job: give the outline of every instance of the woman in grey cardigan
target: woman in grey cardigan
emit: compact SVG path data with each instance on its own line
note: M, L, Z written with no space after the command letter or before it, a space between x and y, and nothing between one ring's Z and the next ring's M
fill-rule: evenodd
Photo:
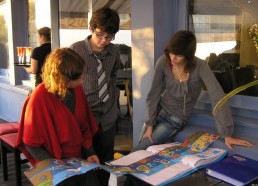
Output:
M147 119L145 123L145 131L139 143L132 151L145 149L151 145L166 143L176 135L180 131L184 128L191 113L193 108L196 103L201 91L203 83L205 84L213 106L224 96L224 92L212 72L207 63L199 58L195 57L196 45L196 37L192 32L183 30L178 32L172 37L164 51L164 54L157 61L151 88L148 94L146 103L147 109ZM247 146L248 147L253 146L250 142L232 137L234 127L229 107L227 104L215 117L218 134L225 139L225 144L230 150L234 150L233 145Z

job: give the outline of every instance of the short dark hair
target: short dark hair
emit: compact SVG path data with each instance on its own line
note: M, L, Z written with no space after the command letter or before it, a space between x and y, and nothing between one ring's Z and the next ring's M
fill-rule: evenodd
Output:
M39 29L38 32L39 35L42 35L46 37L47 41L51 41L51 29L48 27L43 27Z
M188 70L192 68L194 64L193 65L193 60L195 56L197 41L196 43L196 38L193 32L185 30L182 30L175 33L170 40L165 49L164 52L166 59L170 61L170 59L169 54L182 55L185 57L186 61L186 69L188 69Z
M118 32L119 28L120 20L119 15L115 10L108 8L104 8L106 7L98 9L96 12L94 12L90 21L90 28L93 29L99 28L102 32L105 32L111 34L115 34Z

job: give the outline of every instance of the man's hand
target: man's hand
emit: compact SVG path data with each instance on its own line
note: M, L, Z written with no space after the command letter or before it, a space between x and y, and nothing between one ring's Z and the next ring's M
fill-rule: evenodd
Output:
M235 138L231 137L225 137L224 140L225 138L225 143L228 148L233 151L235 151L235 150L232 145L236 145L240 146L251 147L253 146L253 144L245 140Z

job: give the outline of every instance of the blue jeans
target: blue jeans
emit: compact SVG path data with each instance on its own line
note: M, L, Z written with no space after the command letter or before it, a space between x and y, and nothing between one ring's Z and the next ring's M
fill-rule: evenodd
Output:
M186 124L186 120L182 120L178 118L167 113L167 112L162 109L159 114L157 120L156 125L153 126L152 138L153 142L153 143L150 142L148 138L146 138L141 141L135 146L131 152L137 151L138 150L144 150L148 148L149 146L154 145L167 143L172 141L176 134L183 129ZM147 127L145 124L143 127L142 136L145 132Z

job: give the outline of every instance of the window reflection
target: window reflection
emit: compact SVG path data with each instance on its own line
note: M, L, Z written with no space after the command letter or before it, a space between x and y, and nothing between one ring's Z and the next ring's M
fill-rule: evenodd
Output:
M131 46L131 7L130 0L117 0L113 1L93 0L59 0L59 15L60 19L59 20L60 24L59 28L60 34L60 47L68 47L73 43L77 41L85 39L86 36L90 34L90 31L88 27L92 12L93 12L100 8L105 7L109 7L115 10L119 13L120 21L120 27L119 31L116 35L113 43L117 43L121 44L122 43Z
M91 1L85 0L59 0L60 12L60 28L63 29L88 29L88 22L90 18L92 12L102 7L107 6L118 11L120 18L120 30L126 29L130 29L130 0L118 0L104 3L102 0L92 0L92 4L91 5Z
M8 25L6 19L7 21L6 15L7 17L6 8L6 4L2 4L0 7L0 78L1 82L9 82L9 63L8 40Z
M226 93L237 87L254 80L258 77L258 56L255 50L254 44L250 38L248 31L251 25L257 22L258 12L257 13L258 5L258 1L236 0L218 0L214 1L206 0L189 0L189 29L195 33L197 38L197 47L196 56L202 59L205 59L213 71ZM254 88L240 94L258 96L258 87L252 87ZM248 74L248 76L242 75L238 77L242 73Z

